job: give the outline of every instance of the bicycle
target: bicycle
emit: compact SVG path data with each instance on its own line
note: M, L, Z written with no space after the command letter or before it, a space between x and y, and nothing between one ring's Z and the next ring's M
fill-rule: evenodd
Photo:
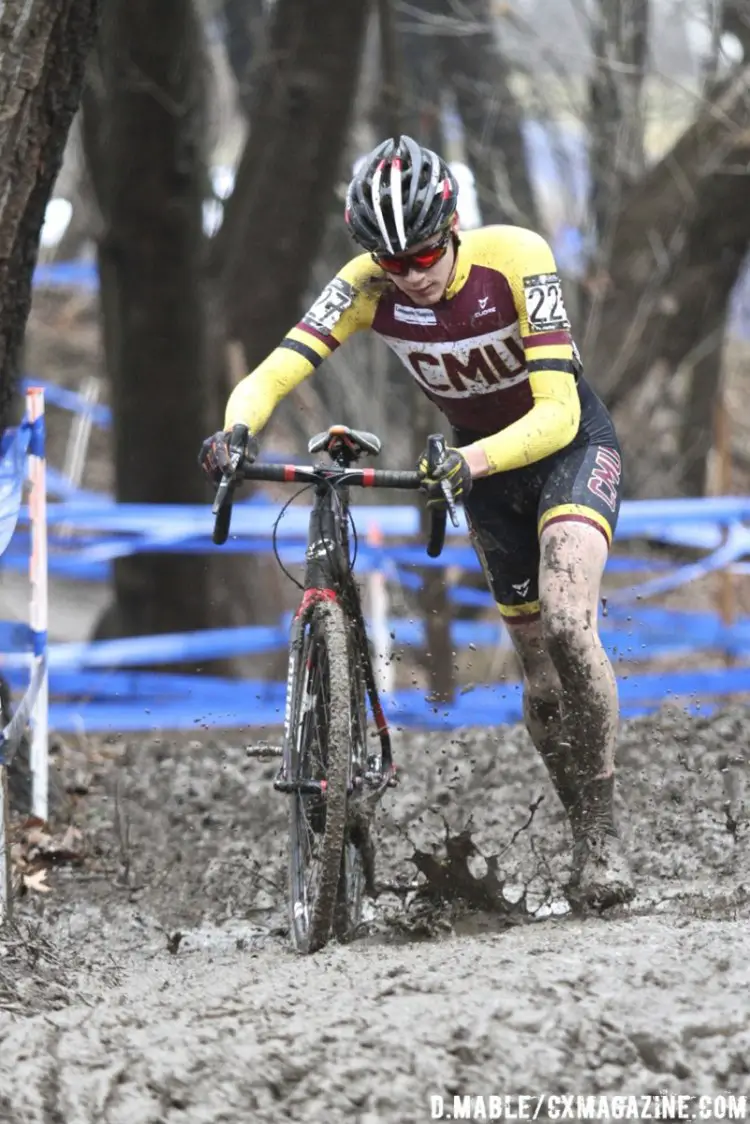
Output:
M228 538L234 489L242 480L307 484L315 490L307 537L305 576L300 604L291 625L281 764L273 788L289 797L289 848L288 899L290 930L298 952L311 954L324 946L332 936L343 941L354 935L361 922L364 892L375 898L374 853L369 827L376 806L396 777L388 726L378 692L359 592L353 573L356 551L356 532L349 508L351 486L420 489L420 478L416 472L354 467L362 455L378 456L382 445L377 435L337 424L309 439L309 454L326 453L331 461L307 466L255 464L242 457L247 428L235 425L229 442L230 459L215 497L213 542L221 545ZM427 554L435 558L442 552L448 511L455 525L459 525L450 485L444 481L445 507L431 514ZM439 434L428 439L428 464L434 470L445 454L445 439ZM380 748L367 751L368 700ZM354 529L355 555L350 559L349 524Z

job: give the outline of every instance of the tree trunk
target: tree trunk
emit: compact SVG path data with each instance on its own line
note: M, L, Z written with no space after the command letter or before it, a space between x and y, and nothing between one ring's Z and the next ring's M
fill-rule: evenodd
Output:
M490 0L463 0L460 9L463 20L456 19L456 5L450 0L440 0L439 6L445 19L456 24L455 33L440 38L444 83L454 91L465 134L467 160L474 173L483 224L510 222L535 229L539 229L539 217L529 171L523 136L523 114L511 86L511 71L496 36ZM471 34L466 34L465 25L468 20L474 29Z
M280 341L301 311L332 203L359 73L359 58L368 17L368 2L351 5L343 0L276 0L263 40L268 45L256 62L257 45L242 37L233 44L235 72L243 67L242 51L249 66L251 82L243 103L251 127L221 226L209 247L208 287L213 333L221 335L244 373L256 366ZM230 597L232 609L254 623L274 623L294 592L264 555L243 557L241 584L235 568L220 587ZM237 20L260 10L257 2L246 8L227 1L224 14L237 36ZM285 652L264 659L263 673L272 677L284 672ZM221 424L231 375L228 369L214 380L221 383ZM274 419L275 427L299 404L283 404ZM316 399L308 385L297 391Z
M717 409L722 382L723 367L722 363L726 332L726 306L715 329L709 334L700 352L696 357L690 372L687 400L684 407L679 435L681 467L682 491L687 495L699 496L705 494L707 488L709 456L714 445L714 428L711 423Z
M203 250L202 205L206 178L203 158L202 31L191 0L160 0L157 19L152 0L110 0L102 27L98 141L88 153L104 227L99 253L106 356L112 395L117 501L170 504L205 503L209 498L197 464L197 453L207 430L206 321L201 271ZM131 635L206 627L211 619L207 561L203 556L149 554L116 561L115 570L115 608L99 630L103 635Z
M590 208L598 245L606 259L607 237L617 216L623 189L642 174L644 166L644 127L642 97L648 40L649 0L597 0L594 10L592 39L593 71L589 86L589 130Z
M6 0L0 7L0 103L3 109L0 124L0 430L9 424L20 351L30 307L31 283L46 206L60 167L70 126L80 100L85 64L96 30L100 0Z
M250 110L251 132L238 170L235 190L226 207L224 221L215 239L212 257L214 272L223 278L230 335L242 343L248 367L252 368L275 347L297 317L324 231L323 217L336 181L358 79L360 54L367 24L369 4L363 0L353 5L349 0L277 0L269 33L269 46L256 84Z
M226 28L226 42L227 56L237 83L240 104L245 114L249 117L251 109L251 98L253 86L253 72L259 64L266 42L266 20L263 0L224 0L223 11Z
M395 94L391 111L404 129L422 144L440 153L443 148L441 120L441 63L434 39L407 32L398 38L395 33L391 3L381 5L381 44L390 50L384 54L383 71L387 84ZM455 689L451 637L451 611L448 603L444 568L423 566L420 570L422 585L418 593L419 610L424 624L425 648L420 654L420 661L428 674L430 695L437 702L447 703L453 699ZM428 435L445 429L445 420L395 357L391 356L388 370L392 402L409 421L410 456L414 465L426 446ZM423 503L420 508L420 540L425 544L429 533L429 517ZM398 424L399 419L394 417L393 424Z
M405 130L405 120L406 106L403 58L394 23L391 0L377 0L377 14L380 60L380 97L377 102L374 122L379 141L389 137L400 136Z

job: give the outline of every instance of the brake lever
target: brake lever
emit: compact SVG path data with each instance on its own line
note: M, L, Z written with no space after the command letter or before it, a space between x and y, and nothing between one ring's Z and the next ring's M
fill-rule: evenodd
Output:
M231 494L236 484L237 473L245 452L245 445L249 429L243 424L236 424L231 431L229 446L229 464L223 473L222 479L217 490L212 508L212 514L216 516Z
M428 465L431 470L436 470L445 457L447 448L445 440L442 434L433 434L428 437ZM452 488L450 481L443 479L441 483L441 488L453 526L458 528L460 524Z
M449 481L445 479L441 481L441 489L446 502L451 521L454 527L458 528L460 524L453 492L452 487Z
M231 467L230 461L230 468L226 470L218 487L212 507L212 513L215 517L223 507L234 486L234 472Z
M232 514L232 495L238 482L237 474L245 452L248 430L246 426L239 424L232 428L229 445L229 463L223 474L215 496L212 511L215 518L212 540L216 545L223 545L228 537Z

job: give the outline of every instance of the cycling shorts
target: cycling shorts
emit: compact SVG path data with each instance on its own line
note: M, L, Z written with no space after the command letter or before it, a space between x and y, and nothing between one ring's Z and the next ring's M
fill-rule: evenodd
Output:
M610 546L616 527L622 492L622 455L612 430L606 444L576 443L528 467L476 479L465 504L471 539L500 612L508 624L518 624L537 619L540 611L539 592L540 536L545 527L561 521L583 522L598 528ZM456 432L457 444L470 444L471 435Z

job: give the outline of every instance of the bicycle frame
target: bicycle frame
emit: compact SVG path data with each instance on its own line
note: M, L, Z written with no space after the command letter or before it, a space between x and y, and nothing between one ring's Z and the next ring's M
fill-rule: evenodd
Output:
M282 771L289 761L289 739L295 735L290 728L290 703L295 691L299 662L298 658L304 636L305 627L313 606L321 600L338 600L355 634L354 650L361 663L367 693L380 742L381 754L380 770L383 775L383 788L394 771L389 728L383 710L372 665L360 597L349 559L349 479L359 479L363 470L350 469L355 456L341 446L332 466L314 466L316 478L314 500L309 519L304 587L300 604L292 623L286 694ZM276 787L288 792L288 785L282 780L277 782Z
M419 490L421 479L416 472L351 467L362 451L344 439L337 439L337 427L331 427L326 450L334 463L305 466L279 465L259 465L242 460L247 428L239 424L233 428L230 443L230 468L219 486L213 508L215 518L213 541L219 545L227 540L231 518L233 490L240 479L274 482L307 483L315 485L315 497L309 523L303 596L292 626L284 724L284 746L281 773L289 760L290 704L296 682L298 658L306 621L313 606L321 600L338 600L357 634L357 648L361 656L366 688L381 746L381 769L388 783L393 767L389 731L380 700L367 642L366 628L358 591L351 572L348 554L349 489L351 485ZM446 525L446 512L433 512L427 552L430 557L437 557L442 551ZM437 467L445 454L445 440L439 433L428 437L428 463ZM449 484L444 483L447 507L454 525L458 523ZM275 787L293 791L293 782L281 779Z

